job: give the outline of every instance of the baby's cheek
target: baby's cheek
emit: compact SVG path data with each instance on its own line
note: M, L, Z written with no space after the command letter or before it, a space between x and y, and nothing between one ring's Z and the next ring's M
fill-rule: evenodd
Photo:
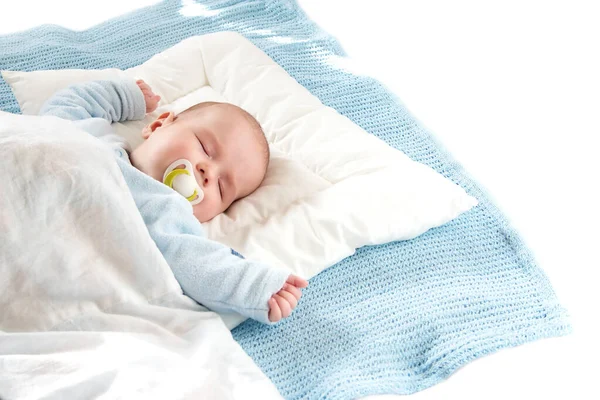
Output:
M173 141L162 148L162 153L161 158L166 162L172 162L178 159L184 159L193 160L189 147L184 144L177 141Z

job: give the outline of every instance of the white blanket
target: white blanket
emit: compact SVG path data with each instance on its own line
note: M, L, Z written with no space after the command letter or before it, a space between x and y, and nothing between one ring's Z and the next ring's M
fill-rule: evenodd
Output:
M0 112L0 170L3 174L0 186L0 332L0 399L36 399L117 398L171 399L204 398L280 398L276 389L233 339L219 316L204 309L183 295L167 264L150 238L111 153L96 140L65 121L49 117L17 116Z

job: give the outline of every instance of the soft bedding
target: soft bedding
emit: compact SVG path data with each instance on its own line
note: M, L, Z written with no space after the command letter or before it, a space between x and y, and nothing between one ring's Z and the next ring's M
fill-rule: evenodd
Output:
M52 117L26 117L0 112L0 169L4 174L0 199L0 276L0 398L5 399L25 399L142 398L196 399L200 395L212 398L280 398L276 389L233 339L220 318L184 296L169 267L151 239L129 193L111 150L68 122Z
M471 360L497 350L540 338L565 334L569 329L564 313L545 277L518 236L482 191L413 119L391 94L370 78L355 76L338 68L334 61L344 55L334 39L317 28L292 1L260 1L252 2L220 1L202 3L202 13L185 13L185 4L175 1L166 1L157 5L109 22L79 35L51 27L45 27L23 34L0 39L5 51L0 57L0 70L44 70L62 68L131 68L189 36L228 29L240 32L270 56L313 94L367 131L458 184L479 201L478 206L449 223L410 240L366 247L311 279L311 288L291 318L271 328L247 321L232 332L236 339L286 398L349 398L378 393L411 393L437 383ZM0 82L0 108L18 113L19 107L7 85ZM25 337L16 351L24 361L28 351L36 353L35 334ZM41 363L32 362L22 369L24 375L31 374ZM58 354L48 357L54 362L62 356L58 349ZM93 387L91 378L81 386ZM156 370L158 362L147 366Z
M115 123L115 129L135 147L142 141L141 132L144 126L166 111L179 112L200 101L225 101L238 105L253 114L262 125L271 149L272 159L264 182L256 192L237 202L224 213L203 224L210 238L228 245L246 257L292 271L308 279L351 254L359 247L413 238L434 227L444 224L478 203L457 185L425 165L413 161L400 151L389 146L322 103L299 84L271 59L242 36L234 32L218 32L208 35L191 37L156 55L142 65L124 71L113 69L102 70L2 71L3 78L10 86L24 114L36 115L45 101L55 92L77 82L125 77L144 79L162 99L159 108L143 120ZM231 329L244 319L240 315L222 314Z

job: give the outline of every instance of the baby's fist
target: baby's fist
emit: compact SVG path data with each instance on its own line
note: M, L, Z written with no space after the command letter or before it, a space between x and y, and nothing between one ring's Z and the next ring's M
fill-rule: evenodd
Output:
M302 294L300 289L308 286L308 282L302 278L292 274L288 278L282 289L271 297L268 302L269 306L269 321L276 322L284 318L288 317L296 306Z
M157 107L161 97L155 94L147 83L140 79L136 81L137 85L143 93L146 106L146 113L150 113L154 111Z

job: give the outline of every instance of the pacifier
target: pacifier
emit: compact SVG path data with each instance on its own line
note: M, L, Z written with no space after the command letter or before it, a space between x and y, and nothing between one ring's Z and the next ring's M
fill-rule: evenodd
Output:
M187 159L179 159L170 164L166 170L163 177L163 183L176 191L183 196L193 205L200 203L204 199L204 194L202 190L195 179L193 166Z

